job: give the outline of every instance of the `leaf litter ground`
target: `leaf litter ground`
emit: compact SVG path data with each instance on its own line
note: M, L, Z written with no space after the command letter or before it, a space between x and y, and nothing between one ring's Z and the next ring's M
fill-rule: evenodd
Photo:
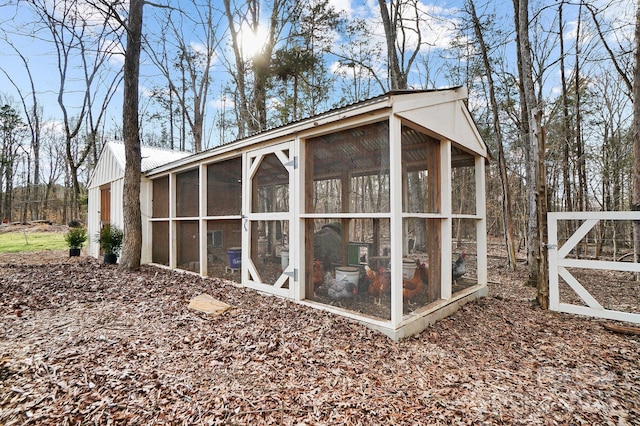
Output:
M69 424L238 424L352 425L489 424L640 424L640 336L615 334L602 327L607 321L545 311L533 305L534 290L525 286L525 266L514 273L503 270L504 259L490 257L490 296L468 305L414 337L397 342L349 320L240 287L228 280L205 278L144 265L139 272L126 274L90 258L67 258L63 251L0 256L0 424L64 425ZM234 307L220 316L211 317L187 309L189 300L204 292ZM590 278L591 287L606 289L611 277L594 273Z

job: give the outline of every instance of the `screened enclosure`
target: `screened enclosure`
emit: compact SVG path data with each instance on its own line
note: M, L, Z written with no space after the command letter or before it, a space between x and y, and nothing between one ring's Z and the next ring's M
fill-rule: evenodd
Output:
M206 275L227 277L249 287L353 318L396 338L410 335L451 311L452 307L486 294L486 266L484 200L484 168L487 151L470 119L460 89L445 91L392 94L242 140L157 170L149 176L153 180L152 254L153 262Z
M385 320L391 320L391 217L393 208L391 204L389 122L384 121L332 133L306 140L306 153L305 212L311 216L305 220L305 233L312 236L305 247L306 293L308 300L332 305L337 303L349 310ZM441 141L403 124L400 141L401 167L402 247L402 315L408 315L442 298L442 228L444 220L452 224L452 253L457 254L451 266L452 282L451 293L455 294L477 284L474 259L477 251L476 227L475 156L454 146L450 164L441 165ZM345 276L357 285L354 297L331 297L329 280L324 281L328 272L334 279ZM441 197L442 169L451 169L451 197ZM456 278L453 265L464 252L464 274ZM443 206L450 199L452 204Z

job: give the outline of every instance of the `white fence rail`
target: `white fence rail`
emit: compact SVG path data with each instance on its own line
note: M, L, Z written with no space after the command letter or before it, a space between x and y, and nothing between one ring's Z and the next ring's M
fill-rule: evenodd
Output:
M621 271L640 272L640 263L578 259L566 258L569 254L583 239L600 220L615 221L633 221L640 220L640 212L558 212L548 214L548 245L549 267L549 306L551 310L568 313L584 315L629 322L640 323L640 314L607 309L602 306L566 268L582 268ZM559 248L558 241L558 221L583 221L579 228ZM560 276L578 296L579 296L586 306L560 302L559 281Z

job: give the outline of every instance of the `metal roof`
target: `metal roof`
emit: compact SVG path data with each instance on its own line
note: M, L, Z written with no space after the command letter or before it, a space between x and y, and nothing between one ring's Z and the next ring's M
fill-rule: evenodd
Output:
M186 157L192 154L191 152L177 151L166 149L147 146L141 146L141 170L143 173L150 170ZM125 163L126 165L124 143L114 141L110 141L105 144L105 148L110 149L116 159L124 171Z

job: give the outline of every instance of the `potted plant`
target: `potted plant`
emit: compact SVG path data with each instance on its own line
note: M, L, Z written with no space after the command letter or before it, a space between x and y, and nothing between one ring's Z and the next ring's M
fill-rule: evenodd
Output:
M83 245L87 239L87 233L85 228L80 226L71 228L69 230L65 235L65 240L69 248L69 256L79 256Z
M106 222L102 227L98 235L97 240L101 249L103 252L103 257L104 263L115 264L121 248L123 240L123 231L116 226Z

